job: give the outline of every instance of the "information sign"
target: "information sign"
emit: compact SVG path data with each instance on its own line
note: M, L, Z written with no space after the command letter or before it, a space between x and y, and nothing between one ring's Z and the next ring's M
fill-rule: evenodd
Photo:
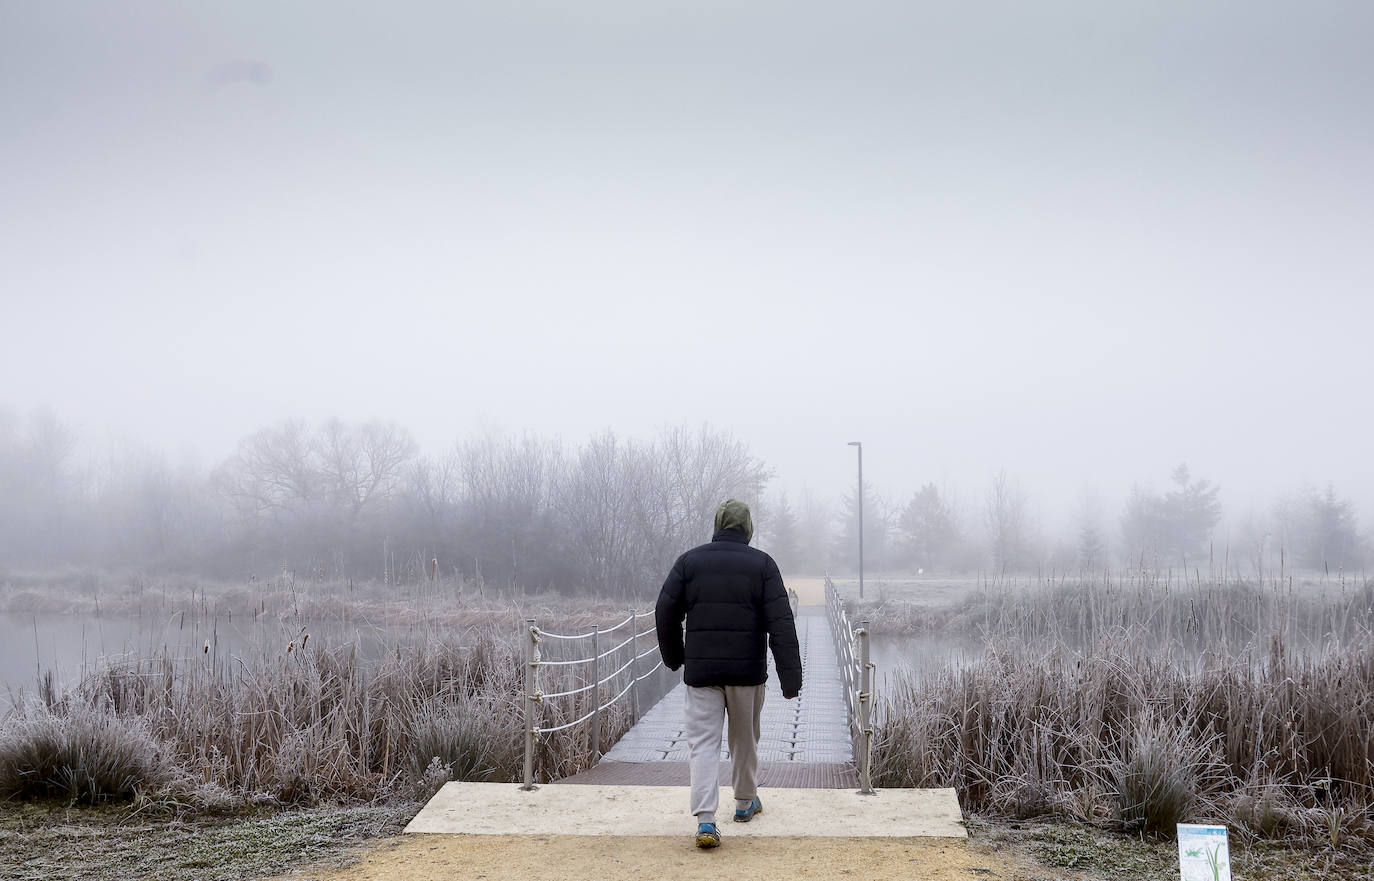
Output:
M1179 848L1181 881L1231 881L1230 863L1227 830L1225 826L1177 824L1177 833Z

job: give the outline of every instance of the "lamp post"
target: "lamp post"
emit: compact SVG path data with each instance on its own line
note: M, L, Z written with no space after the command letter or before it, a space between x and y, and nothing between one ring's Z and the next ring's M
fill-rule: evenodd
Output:
M858 511L859 564L859 598L863 600L864 592L863 561L863 491L862 468L862 442L848 442L850 446L858 447L858 491L857 495Z

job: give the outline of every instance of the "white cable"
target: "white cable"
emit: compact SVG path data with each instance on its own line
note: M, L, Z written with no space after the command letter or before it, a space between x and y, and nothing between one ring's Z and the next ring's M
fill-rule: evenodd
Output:
M536 693L536 700L540 701L547 698L555 698L573 695L586 692L597 686L594 684L590 684L573 690L555 693Z
M586 633L578 635L565 635L552 633L547 631L539 630L541 636L555 639L568 640L574 640L588 638L592 636L595 631L590 631Z
M631 643L636 637L631 636L613 648L601 653L597 656L597 660L608 656L618 651L625 646Z
M634 662L633 658L632 660L627 662L621 667L598 682L598 685L603 685L611 680L630 667Z
M599 708L594 710L582 717L566 724L550 728L538 728L534 729L537 734L543 734L554 733L574 726L588 720L603 708Z

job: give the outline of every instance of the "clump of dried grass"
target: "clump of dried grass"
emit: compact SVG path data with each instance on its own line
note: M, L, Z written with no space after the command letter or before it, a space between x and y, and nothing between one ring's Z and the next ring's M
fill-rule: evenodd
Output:
M124 800L165 787L182 776L168 757L144 720L119 716L98 705L77 702L61 704L53 708L38 704L27 705L0 725L0 798L56 798L75 803L94 804L111 800Z

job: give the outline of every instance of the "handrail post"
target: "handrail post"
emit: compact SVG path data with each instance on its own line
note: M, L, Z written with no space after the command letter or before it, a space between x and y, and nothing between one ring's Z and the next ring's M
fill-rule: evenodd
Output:
M591 723L591 750L594 762L599 762L601 757L600 744L601 723L600 681L599 636L600 624L594 625L591 638L592 644L592 691L594 708Z
M533 618L525 620L526 628L524 643L525 665L525 694L524 701L525 747L522 790L531 791L537 788L534 782L534 759L535 741L534 710L535 696L537 691L539 658L538 639L535 623Z
M639 702L637 673L638 645L638 623L633 605L629 608L632 632L630 671L631 680L630 691L631 701L632 725L637 723L639 719Z
M859 756L859 765L860 795L875 795L872 785L871 774L872 707L873 689L873 668L870 662L869 629L869 621L863 621L855 632L859 645L861 672L861 690L859 694L859 711L861 750Z

